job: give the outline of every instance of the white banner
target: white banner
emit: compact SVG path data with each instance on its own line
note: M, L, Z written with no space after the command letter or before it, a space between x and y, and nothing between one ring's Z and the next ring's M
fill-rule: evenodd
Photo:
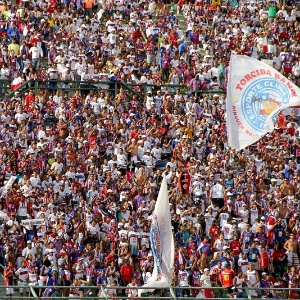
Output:
M45 221L44 219L29 219L27 220L23 220L22 219L21 224L24 226L28 227L34 225L43 225Z
M11 176L5 185L4 188L6 191L12 188L13 183L14 183L17 178L17 176Z
M273 67L273 60L271 59L261 59L261 63L262 62L272 67Z
M274 120L280 111L284 108L300 104L300 89L291 82L280 73L270 66L250 57L232 54L230 63L229 80L227 89L226 118L228 137L228 145L235 149L240 150L254 143L267 133L274 129L273 124Z
M143 287L156 287L154 288L170 287L173 279L174 263L174 243L171 222L170 208L165 174L164 174L154 211L152 215L152 222L150 232L150 239L154 262L154 266L152 276ZM147 290L139 289L139 297L144 292L151 291Z

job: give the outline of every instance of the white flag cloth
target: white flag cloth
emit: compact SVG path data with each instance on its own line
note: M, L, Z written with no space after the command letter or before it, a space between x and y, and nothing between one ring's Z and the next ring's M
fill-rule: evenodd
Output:
M13 183L14 183L17 178L17 176L11 176L4 186L4 188L6 191L12 188Z
M14 79L11 84L11 90L15 90L20 87L23 83L23 79L20 77L18 77Z
M143 287L153 287L155 288L170 287L173 279L174 263L174 243L172 231L171 219L169 202L166 178L164 174L154 211L152 215L152 222L150 232L150 241L154 262L154 266L152 276ZM139 297L143 292L152 291L146 289L139 289Z
M226 118L228 138L228 145L235 149L240 150L254 143L267 133L274 129L273 123L275 118L281 110L287 107L300 104L300 92L299 88L272 67L251 57L232 54L230 64L228 85L227 89Z

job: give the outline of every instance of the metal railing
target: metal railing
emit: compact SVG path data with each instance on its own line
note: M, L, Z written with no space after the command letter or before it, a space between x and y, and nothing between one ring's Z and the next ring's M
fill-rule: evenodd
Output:
M67 91L71 93L78 91L103 90L108 91L115 96L122 89L128 97L132 97L132 95L136 95L139 101L144 101L147 91L151 90L155 92L159 89L166 90L164 91L175 92L178 88L183 95L190 91L189 86L181 84L176 85L172 84L162 84L158 85L152 84L143 84L129 83L122 81L101 81L97 82L91 81L80 81L74 80L70 81L60 80L48 80L44 81L31 79L25 82L17 89L13 91L10 90L10 81L1 81L4 87L3 91L9 92L8 98L12 98L17 90L21 96L28 92L30 89L34 90L35 94L40 90L54 90ZM193 93L220 94L225 94L225 90L197 90Z
M139 289L148 290L152 290L149 292L143 292L139 298L136 294L133 298L146 299L152 299L157 298L169 300L182 300L180 299L191 300L197 298L204 298L207 289L208 290L213 293L213 298L221 300L228 299L227 289L219 287L204 288L198 287L164 287L159 289L155 289L150 287L145 288L139 287L130 287L119 286L111 287L102 285L100 286L85 286L78 286L74 287L66 286L52 286L48 287L42 286L22 286L24 299L37 299L41 300L56 299L70 299L74 298L79 299L100 299L107 300L132 298L128 296L127 289L135 290L137 294ZM256 300L261 299L269 294L275 295L278 299L288 299L291 293L299 294L299 289L279 288L259 288L241 287L237 293L239 294L239 299ZM0 286L0 299L6 294L6 288L14 288L14 293L10 299L20 299L18 290L18 286ZM64 291L70 289L70 288L82 291L80 295L69 294L69 292L63 296ZM51 289L51 293L47 296L45 296L44 291ZM30 295L25 297L25 293Z
M0 97L4 97L2 96L6 93L10 93L11 91L11 80L4 79L0 79Z

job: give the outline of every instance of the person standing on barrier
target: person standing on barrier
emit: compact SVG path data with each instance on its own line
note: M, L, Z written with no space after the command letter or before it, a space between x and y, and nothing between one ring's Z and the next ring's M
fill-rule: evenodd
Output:
M248 265L248 269L246 273L246 278L247 286L250 288L249 293L250 295L255 297L258 296L257 292L258 291L253 288L259 288L260 286L260 280L258 272L254 269L253 263L251 263Z
M244 277L243 272L239 271L235 277L233 281L234 287L237 291L236 296L235 294L235 298L243 298L243 292L242 288L244 283L245 278Z
M121 281L122 282L120 282L122 286L127 286L130 282L134 271L132 266L129 264L129 260L128 259L124 259L123 262L123 264L120 269ZM124 295L125 294L125 290L122 290L122 294Z
M7 295L8 299L11 299L14 294L14 290L13 285L14 287L14 279L15 273L14 268L12 262L9 261L7 266L4 270L4 285L7 286L6 291L6 297Z
M128 296L128 298L137 298L138 296L138 291L137 287L136 278L132 278L130 283L127 286L126 292Z
M46 284L47 288L45 290L43 294L43 300L48 300L52 299L52 295L54 294L56 290L53 286L57 286L57 276L58 270L55 268L53 268L47 275L47 279Z
M182 288L178 289L178 293L179 297L181 297L185 296L189 297L190 293L189 294L190 290L188 289L189 285L189 276L190 278L189 272L185 270L185 265L183 264L181 264L179 268L180 268L178 274L178 286ZM185 287L187 288L184 288Z
M207 268L205 268L203 273L200 278L200 286L204 288L205 288L204 293L205 298L213 298L214 296L213 291L212 289L208 289L212 287L211 278L210 280L211 276L209 274L209 269Z
M29 296L28 295L28 289L26 288L28 285L29 276L29 272L28 268L26 264L26 260L23 260L22 263L21 267L15 272L15 274L18 280L19 291L20 295L21 298Z
M231 295L233 291L232 289L233 285L233 280L235 276L235 272L231 269L229 264L227 262L224 266L224 268L221 272L220 276L220 280L222 285L222 287L226 288L227 292L227 294L231 299L232 297Z
M29 268L28 275L28 285L31 286L37 286L38 284L38 276L36 268L34 266L30 266ZM32 298L33 294L31 292L30 288L29 290L29 294Z

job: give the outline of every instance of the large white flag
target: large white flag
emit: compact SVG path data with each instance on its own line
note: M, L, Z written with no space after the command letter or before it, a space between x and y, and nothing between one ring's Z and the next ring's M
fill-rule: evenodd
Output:
M174 263L174 243L172 231L170 210L167 186L165 174L164 174L154 211L152 215L152 222L150 232L150 240L152 252L153 253L154 265L152 276L143 287L151 287L155 288L170 287L173 279ZM139 289L139 296L142 293L150 290Z
M280 73L270 66L251 57L232 54L230 63L229 80L227 89L226 118L228 138L228 145L235 149L240 150L254 143L267 133L273 130L273 121L281 110L287 107L300 104L300 89Z

